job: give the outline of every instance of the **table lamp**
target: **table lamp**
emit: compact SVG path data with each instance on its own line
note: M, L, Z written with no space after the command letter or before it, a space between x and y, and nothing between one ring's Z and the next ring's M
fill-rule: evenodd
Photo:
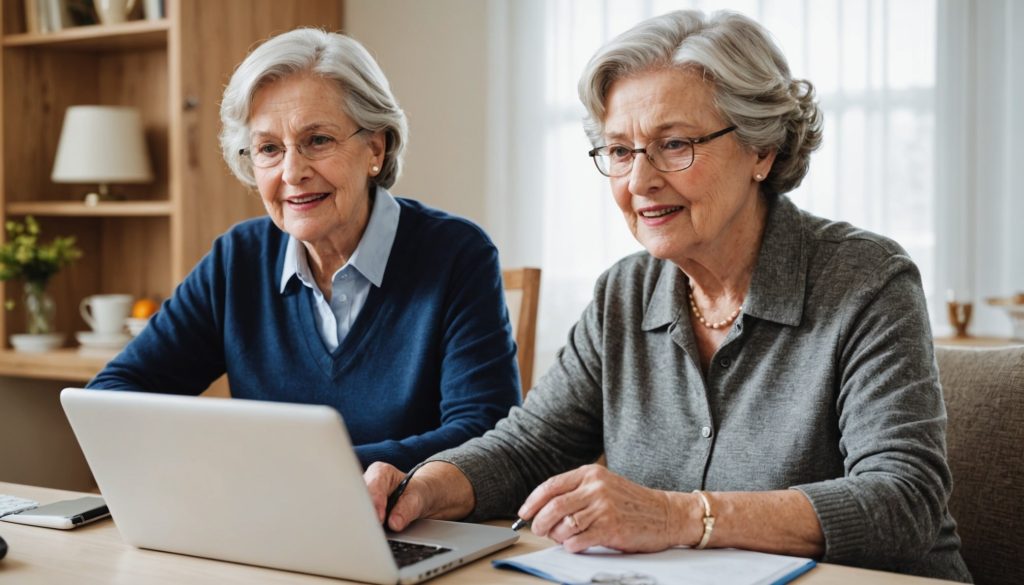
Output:
M141 116L138 110L130 107L108 106L73 106L68 108L64 120L51 178L56 183L98 183L98 193L88 193L85 199L86 205L94 205L101 199L109 198L109 183L147 183L154 180L145 141Z

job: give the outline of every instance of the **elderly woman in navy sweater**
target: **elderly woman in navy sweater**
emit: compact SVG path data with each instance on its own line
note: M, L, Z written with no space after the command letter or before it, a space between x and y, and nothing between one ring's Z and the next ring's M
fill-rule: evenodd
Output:
M226 372L233 397L331 405L343 415L362 464L384 460L402 469L487 431L519 400L518 376L496 248L477 225L386 191L400 174L407 123L380 68L360 44L347 36L300 28L273 38L252 51L233 74L223 96L221 144L227 164L242 182L257 189L270 216L242 222L220 237L138 337L89 383L94 388L197 394Z

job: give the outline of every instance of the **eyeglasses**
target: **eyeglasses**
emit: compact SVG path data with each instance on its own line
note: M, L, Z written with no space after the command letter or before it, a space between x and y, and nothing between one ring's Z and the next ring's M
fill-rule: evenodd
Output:
M312 133L300 139L293 147L304 157L309 160L319 160L329 157L334 154L340 145L366 129L361 127L347 137L340 139L322 132ZM249 158L254 166L260 168L268 168L276 166L283 160L288 147L279 142L267 141L240 150L239 155Z
M732 126L698 138L667 137L654 140L642 148L632 148L619 144L614 144L598 147L589 151L588 155L593 158L596 168L604 175L610 177L621 177L630 174L636 154L644 154L654 168L663 172L675 172L688 169L694 161L694 146L717 138L735 130L737 126Z

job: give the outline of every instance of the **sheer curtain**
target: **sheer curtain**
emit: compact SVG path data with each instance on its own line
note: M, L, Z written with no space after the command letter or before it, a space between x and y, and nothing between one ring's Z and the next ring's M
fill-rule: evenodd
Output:
M957 296L975 301L975 319L970 330L976 334L1010 335L1011 329L1006 315L982 302L988 297L1024 293L1024 199L1019 170L1024 156L1024 38L1024 4L1016 0L939 0L939 16L937 128L936 209L939 236L937 246L939 290L953 290Z
M773 34L789 60L793 73L814 83L825 115L824 145L813 157L809 176L791 196L805 210L887 235L902 243L920 267L936 329L943 332L942 305L948 288L963 288L959 295L974 294L967 261L947 254L938 262L937 250L968 246L980 227L966 224L954 205L965 193L936 185L936 177L958 154L967 155L968 143L947 143L936 151L937 106L949 115L964 115L975 99L937 99L937 70L941 69L944 89L962 82L950 57L966 72L974 62L947 49L938 63L937 26L961 29L966 44L979 42L975 13L993 10L960 0L654 0L618 3L587 0L491 0L492 71L491 118L489 221L503 254L504 264L537 264L544 269L538 328L537 372L544 372L589 299L597 276L619 258L641 248L630 235L610 195L607 181L596 172L585 152L591 147L581 129L582 108L576 96L576 83L586 61L603 42L647 17L680 8L737 10L763 23ZM957 221L964 223L957 242L936 242ZM975 175L956 174L967 184ZM1013 11L1011 0L1003 0L1005 11Z

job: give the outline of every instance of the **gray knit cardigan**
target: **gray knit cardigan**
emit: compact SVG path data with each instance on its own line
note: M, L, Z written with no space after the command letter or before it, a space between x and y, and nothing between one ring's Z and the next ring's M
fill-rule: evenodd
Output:
M432 458L454 463L470 478L477 499L472 519L512 515L532 489L546 478L594 460L604 451L609 469L650 488L685 492L696 489L716 491L798 489L810 499L825 534L824 561L969 582L953 520L946 507L952 481L945 457L945 411L936 369L928 316L918 270L905 251L893 241L842 223L830 222L803 212L784 196L773 200L745 307L703 374L687 305L687 277L674 265L639 252L620 261L598 279L593 300L572 330L553 367L539 381L523 407L517 407L488 434Z

